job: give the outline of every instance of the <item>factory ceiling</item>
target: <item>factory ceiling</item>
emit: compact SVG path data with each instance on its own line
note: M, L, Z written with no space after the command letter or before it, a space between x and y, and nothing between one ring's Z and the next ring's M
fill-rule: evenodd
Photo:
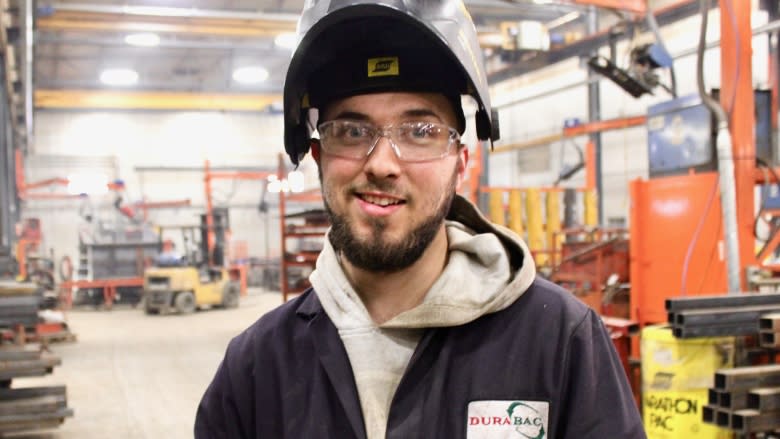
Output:
M101 82L101 74L110 69L127 69L137 73L131 89L149 91L246 94L276 94L281 92L291 49L284 46L284 37L293 31L304 0L198 0L186 3L175 0L146 1L130 5L107 1L86 4L73 1L62 0L56 3L38 3L35 13L34 54L34 84L36 90L116 90L118 86ZM501 44L501 23L531 21L547 24L568 17L559 27L581 21L585 7L568 4L553 4L548 1L467 0L467 4L489 51ZM243 68L246 77L244 83L236 72ZM252 74L259 80L266 72L267 78L253 83Z
M28 0L0 0L6 70L5 80L13 123L22 147L31 134L33 108L117 108L164 109L277 110L287 66L293 50L288 45L304 0L144 0L128 3L112 0L56 0L52 2ZM645 4L642 0L464 0L474 20L488 61L489 75L509 69L533 56L534 48L514 47L517 32L526 36L522 44L532 40L518 24L536 24L545 34L550 48L564 47L584 38L588 20L596 17L596 32L602 32L619 18L632 17L631 12L597 8L585 4ZM665 4L674 0L656 0Z

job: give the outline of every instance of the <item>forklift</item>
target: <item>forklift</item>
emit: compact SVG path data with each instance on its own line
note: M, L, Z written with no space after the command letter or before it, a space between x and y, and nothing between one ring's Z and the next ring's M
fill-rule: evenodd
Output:
M173 256L171 241L162 241L163 230L160 231L162 253L155 259L155 264L144 271L144 309L147 314L166 314L174 312L181 314L190 314L198 309L210 307L235 308L239 306L241 291L239 271L227 268L225 258L226 236L229 232L227 209L214 209L212 216L212 224L209 228L207 214L202 214L200 226L188 226L168 227L181 230L184 252L182 256ZM213 233L213 245L209 245L209 232Z

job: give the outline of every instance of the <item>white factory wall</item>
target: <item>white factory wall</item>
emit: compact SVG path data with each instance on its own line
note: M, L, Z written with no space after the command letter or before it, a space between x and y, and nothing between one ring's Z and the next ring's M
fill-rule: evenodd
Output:
M214 168L254 168L275 170L278 163L278 154L283 151L281 116L251 113L177 112L36 111L34 152L25 159L26 177L28 182L87 173L103 173L109 180L120 179L125 182L124 201L131 203L145 199L150 202L190 199L192 206L172 209L149 210L148 219L152 225L198 225L199 214L205 211L204 181L202 169L207 158ZM216 180L212 190L214 206L229 206L233 240L246 242L251 256L279 256L279 222L276 208L278 196L267 194L267 201L272 207L267 216L257 211L263 186L260 181ZM78 229L85 224L79 211L88 208L104 219L115 220L119 217L113 206L115 194L93 195L86 199L56 200L31 200L24 203L24 216L41 218L46 249L55 248L57 260L63 255L77 256ZM308 158L302 168L306 174L308 186L317 186L314 164ZM64 193L66 188L55 187L34 191ZM179 233L171 233L175 242L180 240Z
M574 118L588 122L587 86L566 87L583 82L587 79L587 66L576 57L526 75L496 84L490 89L494 105L499 109L502 136L497 146L526 141L561 132L565 120ZM630 203L629 194L629 182L635 178L647 178L648 166L646 129L642 127L626 129L602 133L602 167L605 222L614 219L627 221ZM579 159L572 143L584 148L587 137L580 137L524 150L491 154L489 161L489 185L494 186L528 187L552 185L563 165L576 163ZM607 79L600 80L601 118L606 119L646 114L649 105L669 100L671 96L660 88L656 89L654 96L646 95L637 100ZM673 56L696 47L701 20L697 15L661 28L664 43ZM757 35L752 39L753 51L752 77L755 88L768 87L767 35ZM696 93L696 55L675 58L675 66L679 96ZM706 50L704 61L705 83L707 89L720 86L720 48ZM709 16L707 42L720 38L720 13L715 9ZM618 64L624 66L627 61L627 43L618 44ZM753 28L766 23L766 14L760 11L753 11ZM563 186L580 186L584 184L584 172L582 171ZM606 47L599 50L602 55L609 56L609 51ZM663 72L663 82L669 84L668 76Z

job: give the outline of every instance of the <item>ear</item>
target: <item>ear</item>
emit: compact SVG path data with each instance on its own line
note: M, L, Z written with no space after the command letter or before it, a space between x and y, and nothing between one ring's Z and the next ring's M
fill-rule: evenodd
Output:
M320 161L320 143L319 139L313 138L311 139L310 140L310 150L313 158L318 165Z
M465 145L460 145L458 151L457 175L458 175L456 191L460 192L467 169L468 169L469 153L468 147Z

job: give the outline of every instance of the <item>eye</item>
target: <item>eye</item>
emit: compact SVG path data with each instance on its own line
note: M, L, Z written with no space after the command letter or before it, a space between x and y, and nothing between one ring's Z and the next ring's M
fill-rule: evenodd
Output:
M347 137L354 138L362 137L366 136L367 131L365 127L351 124L344 127L344 131L343 135Z
M414 122L401 125L400 130L399 130L402 137L413 143L421 145L426 145L440 140L444 131L441 127L436 124L425 122Z
M348 143L355 143L362 142L369 140L373 137L373 129L367 124L345 121L344 121L334 123L333 132L333 137L338 139L343 142Z
M413 124L410 130L410 135L416 138L420 138L435 137L437 131L436 127L430 124L423 123Z

